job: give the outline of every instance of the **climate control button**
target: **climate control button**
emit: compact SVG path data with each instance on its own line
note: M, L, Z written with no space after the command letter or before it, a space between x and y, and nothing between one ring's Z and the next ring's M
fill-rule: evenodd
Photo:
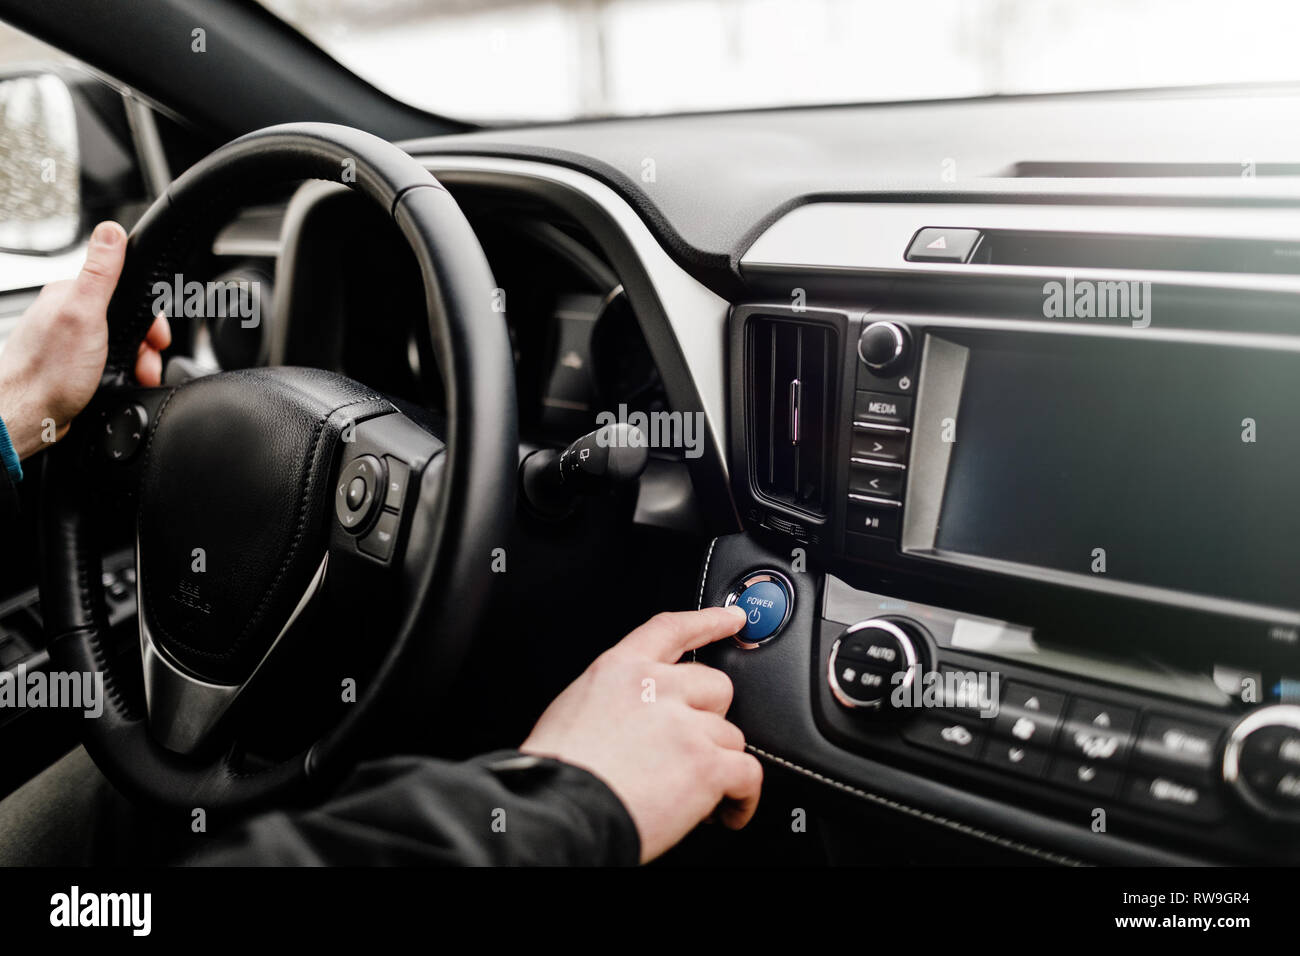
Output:
M1243 717L1230 731L1223 759L1223 778L1251 808L1268 818L1300 824L1300 705L1274 705L1257 709Z
M882 618L857 623L845 630L832 646L828 662L827 680L832 694L843 706L854 709L877 710L885 706L896 687L909 688L920 679L925 668L926 646L918 628L908 622Z

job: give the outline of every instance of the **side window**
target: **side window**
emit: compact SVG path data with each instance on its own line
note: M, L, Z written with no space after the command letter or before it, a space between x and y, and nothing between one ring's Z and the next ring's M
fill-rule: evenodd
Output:
M111 216L129 225L147 196L139 171L127 100L120 90L105 83L71 57L0 22L0 342L39 286L77 272L86 236L96 220Z

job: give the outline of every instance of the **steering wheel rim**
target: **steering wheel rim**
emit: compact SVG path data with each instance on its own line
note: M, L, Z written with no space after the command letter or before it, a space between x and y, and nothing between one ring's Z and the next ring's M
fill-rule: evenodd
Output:
M252 773L233 764L229 751L203 758L176 753L160 745L148 729L147 710L105 645L106 615L92 501L84 477L86 429L79 420L68 437L45 455L41 501L41 595L52 668L104 675L104 715L83 720L83 744L107 777L131 798L169 807L240 810L290 798L312 781L330 779L346 765L363 729L405 673L420 673L429 701L454 673L490 595L492 550L504 546L513 514L514 477L518 451L514 372L503 314L495 309L495 282L477 238L456 203L427 170L394 145L357 129L327 124L285 124L248 134L219 149L178 178L140 220L128 240L126 265L109 309L109 354L99 397L129 389L137 350L154 316L155 282L169 282L191 250L212 237L233 206L266 187L314 178L342 183L386 208L415 253L425 287L431 341L447 394L447 436L440 467L427 469L414 495L428 520L412 526L399 576L403 600L397 632L377 671L338 724L301 754Z

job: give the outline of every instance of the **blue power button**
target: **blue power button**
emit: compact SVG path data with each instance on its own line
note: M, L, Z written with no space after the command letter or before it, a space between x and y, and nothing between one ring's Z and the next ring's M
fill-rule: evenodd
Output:
M747 622L744 628L734 636L741 645L753 647L774 637L789 617L791 597L789 585L784 577L771 572L757 572L749 575L733 589L734 600L729 598L728 603L733 603L747 613Z

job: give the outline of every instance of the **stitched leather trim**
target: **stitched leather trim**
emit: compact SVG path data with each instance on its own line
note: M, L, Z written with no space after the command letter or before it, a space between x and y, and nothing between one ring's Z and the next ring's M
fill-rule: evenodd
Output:
M702 609L705 589L707 581L708 570L711 562L711 557L717 542L718 538L716 536L711 540L704 564L700 584L699 594L697 604L697 610Z
M929 812L859 788L827 776L747 743L746 749L760 757L834 788L864 800L930 823L946 827L960 833L1058 865L1079 867L1092 865L1075 858L1036 847Z

